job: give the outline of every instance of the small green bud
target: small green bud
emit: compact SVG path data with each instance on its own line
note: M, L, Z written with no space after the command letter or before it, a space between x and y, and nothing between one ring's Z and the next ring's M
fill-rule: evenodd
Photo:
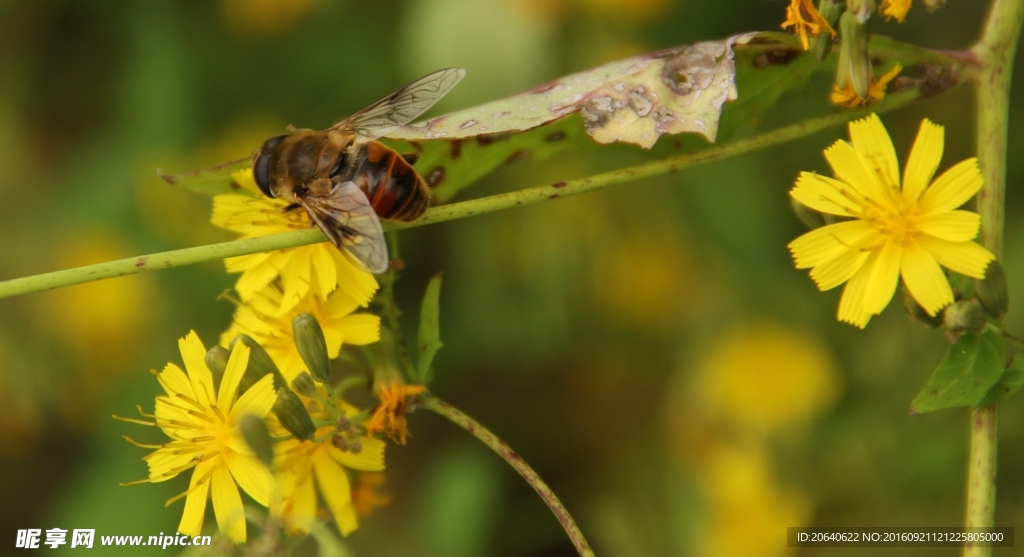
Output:
M908 315L924 324L929 328L937 328L943 324L943 318L941 313L934 316L928 314L907 291L903 290L903 304Z
M980 302L991 317L998 320L1008 312L1008 293L1007 280L1004 268L998 260L993 260L986 270L984 279L974 279L973 283L975 292Z
M834 28L842 12L842 1L838 2L831 0L820 0L818 4L818 13ZM833 38L832 34L826 31L821 33L815 38L811 49L816 60L821 61L825 59L830 52L833 42Z
M330 379L330 366L326 341L322 330L316 319L310 313L302 313L294 319L292 323L295 342L299 353L302 359L306 364L312 376L321 382L327 384Z
M214 387L219 390L219 386L225 370L230 354L230 350L218 345L216 345L209 349L204 358L206 364L213 376Z
M274 405L273 410L283 427L299 440L308 440L312 438L316 429L307 410L297 395L288 388L278 388L277 393L277 400Z
M292 380L292 387L296 393L309 397L316 395L316 385L311 375L307 372L303 371Z
M943 323L950 330L956 332L979 332L984 329L986 322L986 314L984 308L976 299L958 301L946 308L943 314Z
M273 456L273 448L270 436L266 425L264 421L254 415L248 414L241 417L239 424L241 431L246 442L260 460L269 466L272 464Z
M840 18L840 28L842 36L842 42L838 64L836 84L839 89L845 89L847 84L851 84L855 93L862 99L868 99L871 77L871 65L867 47L867 35L864 23L857 14L848 9Z
M263 347L248 335L240 334L232 343L240 341L250 349L250 354L248 366L240 382L240 392L244 392L268 373L273 374L275 388L287 387L287 382L272 359Z

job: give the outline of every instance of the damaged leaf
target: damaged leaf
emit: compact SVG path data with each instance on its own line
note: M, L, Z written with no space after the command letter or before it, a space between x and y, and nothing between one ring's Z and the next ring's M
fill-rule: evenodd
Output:
M717 133L720 113L725 102L737 98L733 45L747 42L755 34L743 34L720 41L698 43L655 52L612 62L596 68L557 79L517 95L396 129L387 137L412 141L463 139L480 135L523 131L543 125L576 112L581 113L588 134L600 143L627 142L650 148L662 134L700 133L713 143Z

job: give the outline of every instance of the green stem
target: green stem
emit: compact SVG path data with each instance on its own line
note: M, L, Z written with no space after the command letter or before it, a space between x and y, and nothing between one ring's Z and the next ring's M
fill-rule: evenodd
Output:
M915 91L893 94L875 106L839 112L807 120L767 133L702 150L589 177L430 208L422 217L411 223L391 221L384 223L385 230L402 229L447 221L589 192L613 185L670 173L707 163L723 160L809 136L826 129L866 115L871 112L882 112L905 105L920 95ZM301 246L326 241L319 229L308 229L228 242L188 248L47 273L0 282L0 298L8 297L145 271L175 267L212 260Z
M984 178L984 184L977 197L977 209L982 218L982 242L998 259L1002 254L1006 165L1007 126L1009 113L1010 87L1014 57L1024 16L1024 0L994 0L981 40L972 49L979 62L979 69L975 75L977 115L977 147L980 167ZM994 527L996 499L997 451L997 415L995 405L971 411L970 443L965 520L965 527ZM964 551L965 557L986 557L991 555L992 548L967 544Z
M495 452L511 466L529 483L551 510L562 525L580 556L593 557L593 552L583 534L565 507L551 489L527 463L505 443L493 433L459 410L447 403L431 395L423 395L419 398L421 406L443 416L472 434Z

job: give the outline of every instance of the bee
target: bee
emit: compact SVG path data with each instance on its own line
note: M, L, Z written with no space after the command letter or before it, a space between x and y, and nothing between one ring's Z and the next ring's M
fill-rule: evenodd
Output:
M422 215L429 205L430 193L426 183L413 167L416 155L402 155L377 140L396 128L413 121L449 92L466 74L461 68L447 68L427 75L399 89L323 131L289 128L289 133L268 139L251 159L241 159L204 171L197 171L176 176L161 176L172 184L183 178L195 178L249 160L255 181L264 195L290 202L282 211L305 210L314 224L351 260L366 271L379 275L388 269L389 258L379 218L410 222Z

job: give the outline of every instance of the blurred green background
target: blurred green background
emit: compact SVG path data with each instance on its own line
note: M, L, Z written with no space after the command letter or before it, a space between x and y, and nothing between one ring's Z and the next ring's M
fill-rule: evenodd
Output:
M846 132L838 127L804 140L722 163L543 205L401 232L402 254L408 266L397 289L411 331L428 277L443 271L442 338L433 390L502 436L552 484L601 556L767 556L799 554L784 547L786 526L952 526L962 522L968 412L964 409L910 417L907 406L941 358L946 341L906 317L898 299L863 332L834 320L839 291L819 294L805 271L795 271L785 245L805 230L789 209L787 192L799 170L829 171L820 151ZM449 66L466 67L468 76L434 113L483 103L573 71L646 51L748 31L778 29L786 3L780 0L683 1L661 0L235 0L171 2L0 0L0 280L111 259L230 239L209 224L210 200L161 183L154 169L179 171L243 156L286 125L322 128L427 71ZM151 407L159 385L147 371L179 359L175 341L193 328L210 344L229 323L233 305L217 298L235 282L218 261L0 301L0 554L13 554L16 528L96 528L97 535L173 533L183 506L163 503L188 485L185 476L163 484L118 487L146 475L142 450L125 443L122 434L157 439L109 416ZM573 556L573 548L544 504L514 472L466 433L432 414L417 412L410 420L413 437L407 446L388 444L386 489L393 502L365 518L346 543L354 556ZM570 150L543 161L525 159L505 167L460 194L460 199L578 177L651 159L638 149L615 146ZM923 116L947 127L944 167L974 154L971 93L962 87L883 116L903 160ZM964 48L978 35L986 3L956 1L930 15L917 2L903 26L873 18L870 30L928 47ZM1001 405L997 525L1024 525L1024 399L1018 396ZM1014 301L1024 299L1024 207L1018 186L1024 177L1024 112L1017 94L1012 105L1005 264ZM749 135L825 109L826 80L787 94L761 123L750 123L737 133ZM957 549L872 549L872 555L957 555ZM92 554L161 555L161 550L104 548ZM1024 333L1024 312L1013 303L1007 328ZM858 549L822 549L799 555L855 555ZM315 555L316 544L307 539L294 554Z

